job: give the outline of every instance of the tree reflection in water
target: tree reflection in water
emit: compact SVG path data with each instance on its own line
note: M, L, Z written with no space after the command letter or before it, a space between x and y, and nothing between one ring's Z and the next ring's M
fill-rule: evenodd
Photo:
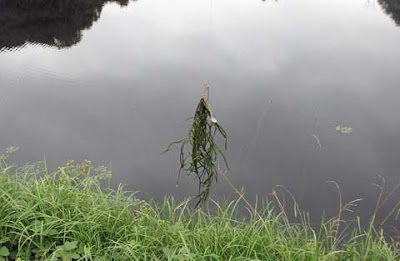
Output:
M385 13L393 19L397 26L400 26L400 0L378 0L378 1Z
M8 50L15 50L22 48L28 44L35 44L54 47L61 49L75 45L81 40L83 30L88 29L99 19L103 6L109 2L115 2L122 6L127 6L131 0L0 0L0 52ZM377 0L382 7L383 11L395 21L396 25L400 26L400 0Z
M99 20L103 6L109 2L115 2L122 6L127 6L130 0L31 0L0 0L0 51L13 50L22 48L28 44L34 44L55 47L59 49L74 46L82 39L82 31L91 27L95 21Z

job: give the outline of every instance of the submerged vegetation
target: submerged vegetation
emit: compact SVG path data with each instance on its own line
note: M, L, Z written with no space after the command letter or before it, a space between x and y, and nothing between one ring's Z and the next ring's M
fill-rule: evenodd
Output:
M385 240L382 230L375 229L372 223L364 229L355 221L352 231L348 231L348 238L337 232L339 224L345 224L340 215L355 203L341 204L338 216L327 221L322 221L317 230L311 228L306 214L296 210L296 219L291 221L283 203L274 191L272 198L261 206L243 207L241 195L236 201L221 203L210 201L202 208L191 209L188 200L177 202L169 197L160 203L140 201L133 193L127 193L120 187L114 191L102 188L101 183L111 177L110 171L103 167L94 168L90 162L76 163L71 161L50 174L45 163L29 164L21 167L6 164L6 156L1 157L0 175L0 260L105 260L166 260L170 261L229 260L271 260L308 260L399 260L400 256L398 245ZM243 215L245 209L249 212Z

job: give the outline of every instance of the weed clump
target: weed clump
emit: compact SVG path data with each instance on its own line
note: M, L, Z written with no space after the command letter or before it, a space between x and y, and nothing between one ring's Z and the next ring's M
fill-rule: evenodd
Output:
M196 206L202 205L208 198L213 184L218 181L218 167L217 162L219 155L223 160L225 165L228 169L228 164L224 153L219 147L216 142L216 138L217 134L221 135L224 140L224 149L227 150L227 134L223 127L216 120L211 110L209 103L209 87L205 84L203 91L203 95L198 104L194 116L190 118L193 122L189 131L187 138L171 143L165 152L170 150L172 146L179 144L180 146L180 167L179 174L183 170L195 175L199 183L199 191L197 196L198 200Z

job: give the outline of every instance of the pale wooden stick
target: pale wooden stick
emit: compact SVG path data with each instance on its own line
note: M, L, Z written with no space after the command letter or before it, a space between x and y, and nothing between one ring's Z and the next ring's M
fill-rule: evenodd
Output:
M209 87L205 82L203 85L203 99L207 105L208 107L209 99Z
M217 121L212 112L211 109L209 102L209 87L205 82L203 85L203 99L208 110L210 114L210 119L213 123L217 123Z

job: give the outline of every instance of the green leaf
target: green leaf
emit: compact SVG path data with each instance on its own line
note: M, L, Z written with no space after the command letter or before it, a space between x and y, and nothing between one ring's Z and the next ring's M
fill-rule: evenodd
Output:
M76 249L78 247L78 243L77 241L73 241L71 242L65 242L64 245L64 249L68 251Z
M9 256L10 252L9 251L6 247L2 246L4 247L0 248L0 256L5 257Z
M75 259L80 259L81 257L79 254L75 253L71 253L70 256L70 258Z

